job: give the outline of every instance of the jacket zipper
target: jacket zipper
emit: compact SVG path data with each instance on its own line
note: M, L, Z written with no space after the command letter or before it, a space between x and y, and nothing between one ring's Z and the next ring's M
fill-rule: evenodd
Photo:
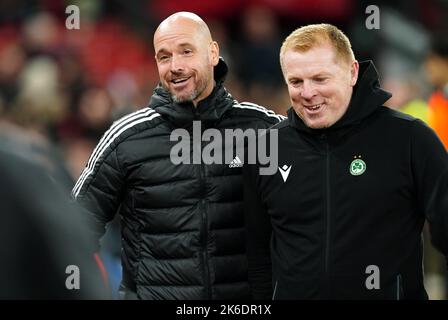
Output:
M330 246L331 226L330 193L330 158L329 145L327 140L325 140L326 148L326 233L325 256L325 273L328 277L329 269L329 264ZM326 139L326 136L323 137Z
M205 202L203 197L205 196L204 177L204 165L201 161L200 176L200 182L202 191L202 195L200 201L200 206L202 221L201 229L202 239L202 249L203 269L204 275L205 293L206 299L211 299L211 284L209 266L208 261L209 263L209 258L207 249L208 229L208 223L207 214L205 208Z
M211 284L209 266L208 262L209 258L207 249L208 229L208 223L207 214L205 208L205 203L204 199L205 195L205 181L204 173L205 169L204 165L202 161L202 140L200 153L201 157L200 166L200 181L201 196L199 205L201 213L201 241L202 249L201 256L202 264L203 276L205 291L205 299L211 300ZM196 108L194 110L194 119L199 121L199 114ZM201 133L202 135L202 128Z

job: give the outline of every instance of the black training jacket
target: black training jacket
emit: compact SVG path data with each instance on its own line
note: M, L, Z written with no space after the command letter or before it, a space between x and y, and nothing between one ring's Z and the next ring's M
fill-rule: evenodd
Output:
M245 165L245 214L247 219L249 271L250 282L256 298L275 299L426 299L427 295L423 285L421 232L426 218L429 222L434 245L446 255L448 243L447 154L434 132L419 120L382 106L391 96L380 88L377 73L371 62L360 63L359 78L346 114L330 128L318 130L309 129L291 108L288 112L288 119L271 128L278 130L279 168L276 174L269 176L258 175L259 165Z
M242 168L238 165L229 168L229 164L173 164L170 158L170 151L179 141L169 141L173 129L185 128L193 139L192 127L193 121L201 121L201 129L216 128L224 137L224 129L267 128L285 118L262 107L248 103L237 103L222 85L228 67L221 59L215 70L216 85L212 94L194 108L192 104L175 104L166 90L161 87L155 89L149 107L131 114L115 122L101 139L73 190L76 200L86 209L96 224L96 236L98 240L104 233L106 225L117 212L121 215L123 286L137 299L238 299L250 297L247 275L247 260L245 253ZM201 150L209 143L202 141ZM190 155L195 150L191 144Z

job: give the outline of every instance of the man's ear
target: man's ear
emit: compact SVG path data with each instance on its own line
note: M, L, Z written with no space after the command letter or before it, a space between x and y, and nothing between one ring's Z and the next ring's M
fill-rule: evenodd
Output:
M210 45L210 57L212 65L215 66L218 64L219 60L219 46L217 42L216 41L212 41Z
M356 85L358 77L359 69L359 64L357 60L354 60L351 65L351 85L352 87Z

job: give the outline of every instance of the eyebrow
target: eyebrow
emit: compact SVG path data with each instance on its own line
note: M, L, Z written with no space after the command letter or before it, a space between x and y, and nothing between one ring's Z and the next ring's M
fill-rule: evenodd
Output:
M177 46L183 47L188 46L192 46L193 48L193 44L192 44L188 42L183 42L185 43L181 43Z
M332 74L325 71L323 71L314 74L308 77L305 78L309 78L324 77L330 77L331 75ZM295 79L302 79L305 77L294 76L290 76L292 77L288 77L288 80Z
M158 50L156 54L157 57L159 54L165 53L168 51L164 48L162 48Z
M194 45L188 42L184 42L177 45L177 46L182 48L185 47L190 47L194 48ZM156 56L162 53L168 53L168 49L167 51L166 49L162 47L163 48L161 48L157 51Z
M332 74L326 71L321 71L319 72L318 72L312 75L311 78L320 77L332 76L330 75Z

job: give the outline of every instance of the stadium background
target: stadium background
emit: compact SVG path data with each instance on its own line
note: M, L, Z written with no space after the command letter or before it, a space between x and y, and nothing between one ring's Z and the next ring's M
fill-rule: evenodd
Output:
M229 64L230 72L225 85L237 100L255 102L285 115L289 103L286 88L282 80L278 58L279 48L284 37L297 27L310 23L328 22L338 26L350 37L357 60L373 59L379 70L383 87L395 94L387 106L410 112L427 121L427 101L434 89L425 72L424 64L431 38L447 28L448 14L448 2L443 0L370 1L340 0L230 0L222 1L188 0L159 1L101 0L66 1L50 0L0 0L0 132L19 137L42 154L51 156L68 170L64 183L68 190L79 175L97 141L113 121L125 114L147 105L152 91L159 80L153 56L152 39L155 28L165 17L177 11L191 11L197 13L208 23L214 38L220 45L221 54ZM445 299L447 284L445 276L446 262L429 244L426 237L425 273L428 291L432 299ZM104 240L102 256L108 270L112 287L117 287L120 276L118 220L109 229ZM68 30L65 23L68 16L65 9L70 4L80 8L80 30ZM380 11L380 28L369 30L366 26L368 5L376 5Z

